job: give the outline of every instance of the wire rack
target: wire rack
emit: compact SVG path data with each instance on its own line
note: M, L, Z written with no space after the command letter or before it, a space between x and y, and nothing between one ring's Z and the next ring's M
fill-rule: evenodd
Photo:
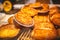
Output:
M24 28L26 29L22 29L22 31L20 35L17 40L36 40L32 38L31 35L30 35L32 30L29 28Z

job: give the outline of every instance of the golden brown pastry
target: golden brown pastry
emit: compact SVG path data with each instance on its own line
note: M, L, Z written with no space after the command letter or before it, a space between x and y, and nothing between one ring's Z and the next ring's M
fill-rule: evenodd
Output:
M22 24L27 25L31 25L32 23L32 18L26 14L22 13L17 13L15 16L16 21Z
M31 34L32 38L43 40L47 39L50 40L48 39L53 39L57 37L56 28L55 30L54 26L49 20L48 16L43 16L39 15L41 16L36 16L32 19L34 19L34 24L35 22L34 27L34 28Z
M40 13L45 13L49 11L49 5L47 4L41 4L41 6L36 8L35 9Z
M9 25L10 24L13 24L13 16L11 16L8 20Z
M42 23L38 23L34 25L34 29L37 29L46 28L50 29L48 28L53 29L55 29L53 24L49 22L40 22Z
M36 15L36 17L35 15L33 19L35 24L41 23L44 22L50 22L48 16L40 16Z
M38 14L37 10L34 9L29 7L25 7L21 9L21 13L22 12L29 15L29 16L33 16L37 14Z
M56 38L57 34L56 36L56 30L52 29L36 29L32 31L31 35L33 38L42 40L45 39L52 39Z
M58 26L60 26L60 14L59 13L52 15L50 18L50 19L52 22L53 23Z
M13 24L9 24L5 25L4 24L1 28L0 26L0 38L11 38L17 36L18 32L19 34L20 29L15 27Z
M49 12L50 17L51 16L57 12L58 12L58 7L56 6L54 6L49 9L50 11Z
M48 39L53 39L57 37L56 29L54 28L53 24L49 23L45 22L47 23L42 22L44 23L40 23L36 24L31 34L32 38L43 40L46 39L50 40Z
M58 37L60 37L60 27L58 30L57 28Z

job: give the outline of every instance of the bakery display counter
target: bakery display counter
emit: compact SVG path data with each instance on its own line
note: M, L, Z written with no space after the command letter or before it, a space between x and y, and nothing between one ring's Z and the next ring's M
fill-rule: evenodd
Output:
M0 40L60 40L60 5L57 4L42 4L38 2L37 3L33 3L33 4L27 4L27 5L25 5L22 7L21 8L20 7L18 8L18 5L17 8L14 9L18 9L17 11L16 10L14 10L8 13L14 12L14 14L0 13L1 15L0 15ZM20 9L19 9L20 8Z

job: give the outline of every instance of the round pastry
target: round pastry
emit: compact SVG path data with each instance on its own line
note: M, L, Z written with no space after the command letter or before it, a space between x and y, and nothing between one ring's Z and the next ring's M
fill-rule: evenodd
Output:
M52 17L50 17L50 19L55 25L60 26L60 14L56 14L52 15Z
M30 15L28 16L33 16L37 14L38 14L37 10L34 9L29 7L25 7L21 9L21 12L25 12L23 13Z
M31 34L32 38L43 40L47 39L45 40L47 40L56 38L57 34L56 35L56 30L54 29L36 29L34 30L33 30Z
M14 15L16 16L14 17L16 22L21 25L24 26L28 27L33 25L33 19L29 16L26 14L22 13L18 13Z
M0 38L11 38L17 36L18 32L19 34L20 29L15 27L13 24L9 24L5 25L4 24L1 28L0 26Z
M10 24L13 24L13 16L11 16L8 20L9 25Z
M45 13L49 11L49 5L47 4L43 4L39 7L35 8L39 13Z
M45 22L47 23L42 22L44 23L40 23L36 24L31 34L31 35L33 38L42 40L46 39L50 40L48 39L53 39L57 37L56 29L54 28L53 24L49 23Z
M58 30L57 28L58 37L60 37L60 27Z
M56 6L54 6L49 9L50 11L49 12L49 16L51 16L56 13L58 12L58 7Z

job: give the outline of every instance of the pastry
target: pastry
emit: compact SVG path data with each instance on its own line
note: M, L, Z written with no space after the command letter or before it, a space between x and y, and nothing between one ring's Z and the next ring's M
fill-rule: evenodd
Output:
M7 25L2 25L4 26L0 27L0 38L11 38L17 36L20 30L20 29L15 27L13 24L5 24Z
M51 16L56 13L58 12L58 7L56 6L54 6L48 9L51 10L49 12L49 16Z
M34 9L29 7L25 7L21 9L21 13L22 12L29 15L30 16L36 16L34 15L38 14L37 10Z
M22 13L19 13L15 14L15 22L16 20L18 24L23 25L32 25L33 23L33 19L29 16L26 14Z
M35 15L33 19L35 24L41 23L44 22L50 22L49 18L47 17L49 16L45 16L39 15L41 16L37 15L36 16Z
M50 29L49 28L51 29L55 29L54 25L52 23L48 22L40 22L42 23L37 23L34 25L34 29L37 29L46 28Z
M49 5L47 4L41 4L41 6L36 8L33 9L35 9L40 13L45 13L49 11Z
M32 38L43 40L47 39L45 40L47 40L56 38L57 34L56 36L56 30L52 29L36 29L34 30L33 30L31 34Z
M11 16L8 20L9 25L10 24L13 24L13 16Z
M48 39L53 39L57 37L56 29L55 29L53 24L46 22L47 23L42 22L44 23L40 23L36 24L31 34L31 37L37 39L43 40L47 39L50 40Z
M50 17L51 22L58 26L60 26L60 14L58 13L53 15L51 16L53 17Z

